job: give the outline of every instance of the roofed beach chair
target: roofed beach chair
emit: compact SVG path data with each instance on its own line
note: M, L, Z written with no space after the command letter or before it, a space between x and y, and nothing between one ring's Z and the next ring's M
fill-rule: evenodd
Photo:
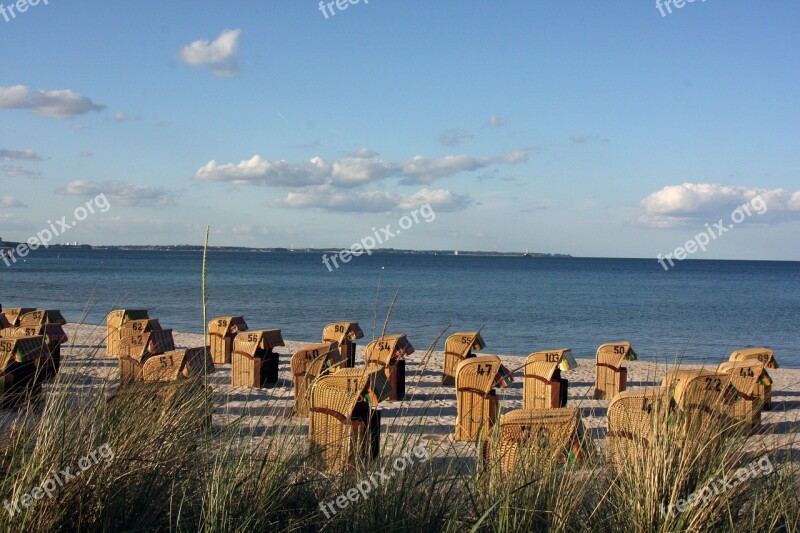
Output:
M126 310L116 310L109 312L106 318L107 328L106 345L107 343L107 355L114 357L118 356L119 348L119 340L122 336L121 329L122 325L128 321L145 319L149 318L147 310L137 310L130 309Z
M29 337L42 336L46 345L47 351L47 358L36 360L43 365L39 370L40 373L39 378L43 381L48 381L54 378L60 368L61 356L61 346L69 340L61 325L57 324L45 324L36 326L21 326L8 328L2 332L2 336L7 338L22 337Z
M470 358L460 362L456 369L457 416L455 432L455 441L478 442L482 434L488 434L496 421L499 405L499 401L495 391L496 386L506 387L513 379L510 372L505 367L498 356L491 355Z
M234 340L232 358L232 386L261 388L269 384L277 383L279 371L279 355L273 351L277 346L285 346L281 331L280 329L250 331L237 335Z
M752 347L754 348L741 349L733 352L729 358L729 361L743 361L756 360L764 364L766 369L778 369L779 366L774 354L773 350L763 347ZM771 396L771 385L766 388L765 392L763 409L768 411L772 409Z
M636 360L637 356L628 341L604 344L599 347L596 354L596 385L594 399L612 399L616 394L625 390L627 381L627 368L622 366L625 360Z
M32 312L37 310L34 308L7 308L1 311L9 327L15 327L20 325L19 320L21 316L27 313Z
M523 409L538 409L563 407L567 404L568 390L568 380L561 377L561 371L567 371L578 366L569 349L536 352L531 354L526 359L524 369L523 392Z
M590 452L579 408L572 407L559 409L519 409L510 411L501 417L498 426L482 444L482 454L483 464L503 480L516 469L529 466L546 471L558 463L572 465L582 462Z
M445 345L444 364L442 385L455 385L456 368L461 361L474 357L473 351L480 351L486 346L479 332L458 332L451 335L447 338Z
M19 321L19 326L36 326L48 324L65 325L67 322L59 310L34 310L20 316Z
M208 331L210 339L211 354L214 364L231 364L232 356L234 338L241 332L247 331L248 327L244 319L240 314L235 316L218 317L211 320L208 325Z
M405 395L405 358L414 353L414 348L407 339L405 334L395 334L393 335L386 335L369 343L366 348L365 353L366 366L368 370L381 370L386 374L388 385L391 390L388 401L398 401L403 399Z
M355 366L356 345L353 341L357 339L363 338L364 334L359 326L358 322L337 322L328 324L323 330L322 343L328 343L337 342L339 345L339 350L346 361L346 366L351 368Z
M120 376L120 385L124 387L133 382L142 380L142 370L145 363L149 358L175 349L172 329L163 330L159 329L140 333L136 333L125 336L119 340L118 349Z
M320 377L311 385L309 397L309 438L311 452L323 470L342 471L369 463L378 456L380 447L380 411L376 409L378 403L389 395L385 374L380 371L371 372L363 368L342 368Z
M27 403L29 398L37 396L41 390L42 380L38 376L43 365L41 361L47 359L48 355L45 337L41 336L6 338L0 339L0 407L5 409L19 407Z
M667 387L644 387L624 391L614 396L608 407L607 413L608 425L607 440L609 460L619 466L624 466L643 457L643 452L655 443L656 439L663 437L663 429L670 423L674 408L674 403L671 390Z
M343 367L346 361L339 351L337 342L308 345L293 354L290 364L295 398L293 409L294 416L308 417L308 393L312 382L318 377L327 373L330 369Z
M760 426L761 412L765 406L768 398L770 398L773 381L766 369L765 363L755 359L750 360L722 362L718 368L718 372L731 375L731 381L738 391L740 396L740 401L734 403L733 408L734 416L745 421L754 427Z

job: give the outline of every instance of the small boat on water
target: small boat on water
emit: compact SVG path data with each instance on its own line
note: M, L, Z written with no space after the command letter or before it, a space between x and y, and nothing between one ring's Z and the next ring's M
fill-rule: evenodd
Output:
M529 253L528 249L526 249L523 255L523 257L532 257Z

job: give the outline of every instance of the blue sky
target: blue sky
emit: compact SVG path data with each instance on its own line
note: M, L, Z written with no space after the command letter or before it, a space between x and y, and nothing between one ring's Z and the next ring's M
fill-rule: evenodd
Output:
M584 256L651 257L671 251L757 196L765 200L768 212L750 216L693 258L800 259L800 32L800 3L697 0L662 16L654 2L360 2L325 18L315 1L72 2L44 1L0 23L0 237L21 242L102 193L112 207L75 225L62 239L97 244L200 244L207 224L212 225L212 245L345 247L428 202L436 213L436 222L416 225L386 244L398 248L561 252Z

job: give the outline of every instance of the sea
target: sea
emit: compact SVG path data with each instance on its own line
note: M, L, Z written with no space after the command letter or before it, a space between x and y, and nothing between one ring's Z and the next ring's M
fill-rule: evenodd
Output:
M443 349L445 336L455 332L480 330L489 354L523 355L544 349L571 348L575 357L593 358L599 344L629 339L640 360L716 363L726 359L733 350L750 346L769 346L782 367L800 368L800 262L685 260L666 272L655 259L626 259L386 253L362 254L330 271L316 252L211 251L206 260L206 318L242 314L251 329L280 328L287 340L319 341L324 324L336 321L358 321L365 333L362 344L384 332L406 333L416 350ZM101 324L110 309L146 309L166 327L180 332L203 332L202 252L63 248L38 250L8 267L0 261L0 305L60 309L68 321Z

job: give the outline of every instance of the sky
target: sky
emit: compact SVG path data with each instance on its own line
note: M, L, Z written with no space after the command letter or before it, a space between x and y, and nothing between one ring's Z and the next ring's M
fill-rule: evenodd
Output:
M322 4L311 0L119 2L49 0L23 6L0 1L0 238L23 242L47 229L63 228L51 241L108 244L202 244L208 225L211 245L267 247L347 247L389 224L393 235L382 244L392 248L526 251L592 256L656 258L712 232L709 244L691 258L800 260L800 2L785 0L766 3L712 0L688 3L554 1L550 2L365 1ZM404 217L421 208L436 214L430 222L421 218L397 232ZM725 231L712 229L722 219Z

